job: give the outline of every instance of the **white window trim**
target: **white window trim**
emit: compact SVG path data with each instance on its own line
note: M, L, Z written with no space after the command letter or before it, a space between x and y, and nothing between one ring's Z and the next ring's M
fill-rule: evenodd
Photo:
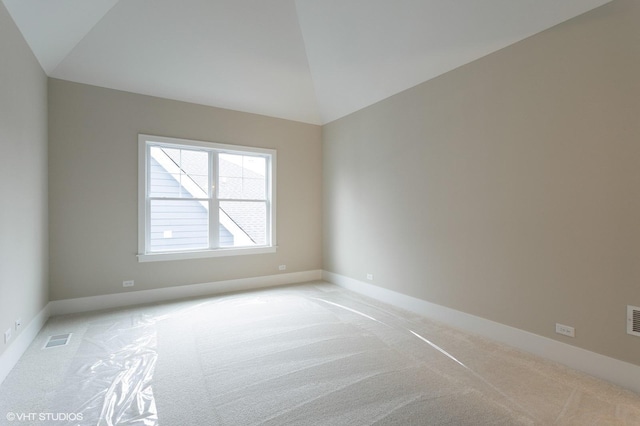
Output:
M184 139L164 137L144 134L138 134L138 252L137 257L139 262L163 261L244 255L252 255L277 252L276 235L276 151L272 149L250 147ZM267 209L267 222L269 230L270 244L263 246L257 246L173 251L175 252L147 252L148 240L147 225L150 219L146 201L147 195L147 178L148 174L147 147L147 142L156 142L160 144L176 145L176 147L192 146L234 153L254 153L270 155L269 168L270 181L268 186Z

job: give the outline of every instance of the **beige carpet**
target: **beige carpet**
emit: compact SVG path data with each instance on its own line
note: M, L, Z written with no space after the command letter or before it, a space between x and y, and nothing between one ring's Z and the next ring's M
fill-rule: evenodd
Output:
M261 296L230 298L207 304L186 315L158 322L159 352L165 355L158 361L154 391L161 417L174 424L198 411L198 421L213 420L218 424L266 425L297 424L443 424L462 425L529 424L526 412L515 404L511 404L467 370L420 340L408 331L389 326L329 302L328 294L317 298L291 292ZM184 389L189 403L174 404L176 389Z
M82 414L83 422L36 422L32 424L225 425L640 425L640 396L544 360L361 297L328 284L318 283L110 312L60 317L53 319L0 388L0 425L8 413L55 411ZM75 333L70 347L41 350L46 335L64 331Z

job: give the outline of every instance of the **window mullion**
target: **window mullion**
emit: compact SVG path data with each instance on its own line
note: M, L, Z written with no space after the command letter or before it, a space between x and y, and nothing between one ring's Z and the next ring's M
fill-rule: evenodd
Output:
M218 189L218 151L210 151L209 154L209 233L210 249L218 249L220 245L219 236L219 212Z

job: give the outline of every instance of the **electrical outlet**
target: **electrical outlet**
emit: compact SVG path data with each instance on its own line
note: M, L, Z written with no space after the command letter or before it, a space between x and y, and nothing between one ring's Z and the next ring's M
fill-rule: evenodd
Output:
M4 343L7 344L11 338L12 336L12 332L11 328L10 328L6 330L4 334Z
M281 271L287 270L285 269L287 268L286 265L282 264L284 265L279 265L278 269Z
M122 287L132 287L134 286L134 282L133 280L129 280L127 281L123 281L122 285L124 286Z
M556 333L564 335L570 337L575 337L575 331L574 327L564 325L557 323L556 324Z
M18 331L22 324L22 323L21 319L17 319L15 322L15 330Z
M367 280L373 281L374 279L374 275L370 273L367 273L366 276Z

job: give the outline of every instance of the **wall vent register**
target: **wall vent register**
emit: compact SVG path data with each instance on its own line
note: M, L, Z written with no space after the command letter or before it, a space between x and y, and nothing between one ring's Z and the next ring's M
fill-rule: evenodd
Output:
M50 336L45 345L42 349L46 349L56 347L65 346L69 343L72 333L65 333L67 334L62 334Z
M627 306L627 330L628 334L634 335L640 337L640 307L632 306Z

